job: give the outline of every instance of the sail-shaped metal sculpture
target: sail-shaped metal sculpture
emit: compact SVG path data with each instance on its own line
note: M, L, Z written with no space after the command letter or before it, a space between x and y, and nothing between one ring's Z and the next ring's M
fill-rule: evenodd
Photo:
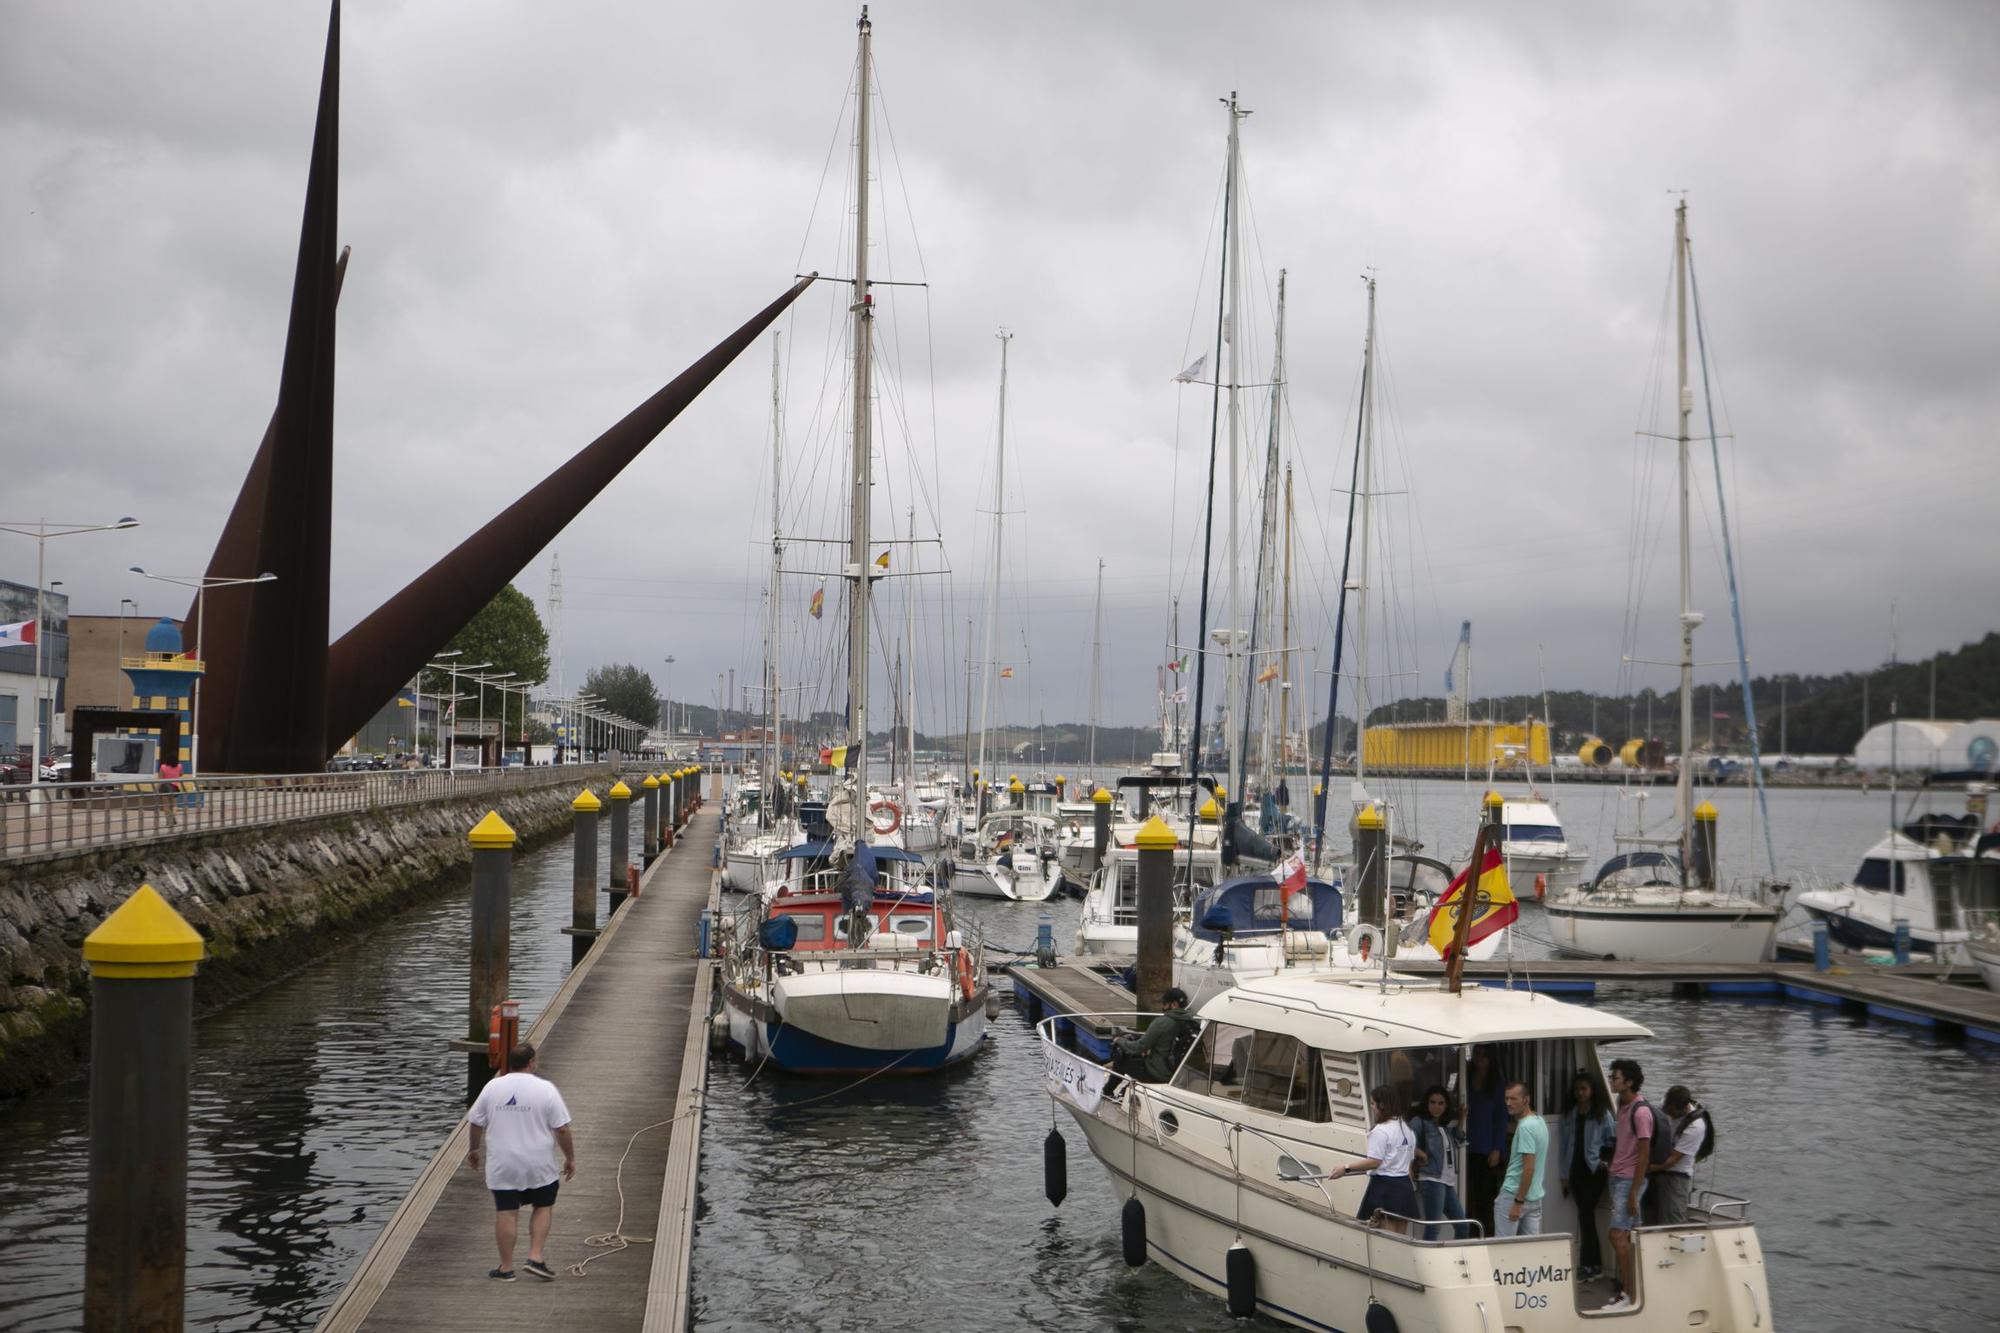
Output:
M277 405L207 567L210 577L242 577L270 571L277 579L235 590L206 604L203 755L212 772L313 772L620 473L813 279L805 278L329 647L335 312L347 260L337 243L340 2L333 0ZM186 635L196 636L196 608L189 608Z
M331 649L323 754L330 752L360 728L439 649L562 531L678 414L814 280L809 276L798 282L696 362L348 632Z

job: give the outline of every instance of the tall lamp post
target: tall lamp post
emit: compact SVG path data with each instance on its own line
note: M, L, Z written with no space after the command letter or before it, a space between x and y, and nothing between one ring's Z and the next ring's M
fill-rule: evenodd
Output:
M146 578L194 589L197 593L196 612L198 624L195 659L203 664L202 671L193 681L192 722L193 735L190 740L190 771L200 771L201 709L203 692L202 681L205 676L205 660L202 647L206 627L205 594L209 589L267 583L276 580L277 576L271 572L249 577L167 576L149 573L140 566L131 566L130 571Z
M489 662L462 665L455 662L431 663L430 668L447 672L450 679L451 702L454 709L456 702L465 697L457 691L457 676L462 672L470 672L483 669L493 664ZM443 702L441 697L438 721L439 742L442 752L443 766L448 769L454 766L453 746L450 739L443 732L444 719ZM464 650L454 650L446 653L439 653L438 657L457 657Z
M46 520L0 522L0 531L33 537L37 540L36 605L34 628L34 681L32 748L29 782L34 785L40 781L43 736L41 687L43 661L42 638L44 613L45 555L46 542L51 538L93 532L130 529L139 526L138 520L127 516L109 524L52 524Z
M571 722L572 742L579 739L576 733L586 731L588 706L600 701L598 696L588 691L579 691L571 702ZM581 738L581 744L577 747L581 753L583 762L589 762L589 746L587 734Z
M511 670L482 676L474 676L468 677L480 685L479 708L481 751L481 767L484 768L484 696L486 686L514 677L517 673ZM504 734L504 719L500 727Z
M666 728L670 740L675 731L671 685L671 669L677 659L672 655L668 655L663 660L666 668L663 679L666 707Z
M421 764L421 687L424 670L449 670L451 663L442 664L434 662L419 670L417 677L417 691L415 701L417 716L413 724L413 733L417 739L413 747ZM441 728L443 704L441 700L437 707L438 715L434 722L433 745L442 748ZM464 649L440 651L435 656L441 659L453 659L463 655Z
M121 666L124 658L123 648L125 639L126 615L126 608L129 607L134 615L139 614L139 606L135 599L121 597L119 619L118 660Z

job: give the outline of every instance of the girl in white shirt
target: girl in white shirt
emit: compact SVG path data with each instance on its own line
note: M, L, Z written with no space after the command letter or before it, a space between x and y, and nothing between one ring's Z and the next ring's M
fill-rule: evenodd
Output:
M1335 1168L1331 1173L1336 1179L1356 1170L1367 1170L1369 1180L1356 1216L1371 1221L1380 1213L1392 1214L1379 1223L1390 1231L1401 1234L1407 1231L1406 1219L1420 1216L1411 1174L1416 1144L1415 1135L1400 1115L1393 1086L1385 1085L1374 1088L1370 1098L1376 1120L1367 1137L1367 1157Z

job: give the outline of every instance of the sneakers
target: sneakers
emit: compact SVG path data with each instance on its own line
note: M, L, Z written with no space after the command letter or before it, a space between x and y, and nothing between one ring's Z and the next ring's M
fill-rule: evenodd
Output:
M506 1282L513 1282L517 1280L515 1272L510 1269L502 1269L497 1267L489 1271L488 1278Z
M522 1266L525 1272L542 1280L554 1280L556 1276L555 1271L543 1261L534 1259L527 1259Z

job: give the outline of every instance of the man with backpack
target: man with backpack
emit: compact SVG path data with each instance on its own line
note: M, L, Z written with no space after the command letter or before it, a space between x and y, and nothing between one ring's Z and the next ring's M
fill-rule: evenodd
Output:
M1609 1084L1617 1106L1613 1156L1610 1171L1609 1191L1611 1203L1610 1236L1616 1260L1619 1293L1602 1311L1614 1312L1632 1309L1635 1288L1634 1261L1631 1232L1639 1227L1641 1199L1649 1174L1657 1122L1651 1107L1640 1096L1644 1073L1637 1061L1623 1058L1610 1062Z
M1665 1121L1658 1139L1666 1151L1655 1151L1649 1170L1650 1182L1649 1195L1657 1194L1660 1225L1683 1225L1688 1222L1692 1177L1696 1162L1707 1158L1713 1148L1712 1122L1706 1109L1695 1102L1685 1085L1671 1087L1662 1106Z

